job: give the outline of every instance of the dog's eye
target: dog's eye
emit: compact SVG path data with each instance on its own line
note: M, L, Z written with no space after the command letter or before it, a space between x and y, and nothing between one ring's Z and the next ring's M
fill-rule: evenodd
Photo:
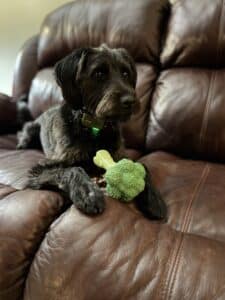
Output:
M102 79L100 78L104 77L105 73L100 70L99 70L95 72L95 77L99 79Z
M105 67L98 67L100 68L96 68L93 73L94 77L99 80L101 80L105 79L108 73L108 69Z
M121 72L122 76L126 79L129 79L129 74L130 76L129 72L130 71L125 68L122 68Z

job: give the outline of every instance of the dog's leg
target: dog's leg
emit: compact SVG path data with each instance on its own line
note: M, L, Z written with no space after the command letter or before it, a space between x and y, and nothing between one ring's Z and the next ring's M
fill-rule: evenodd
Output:
M92 215L102 213L105 207L104 197L103 193L97 185L92 182L90 178L87 174L82 168L78 167L69 167L63 168L61 162L54 164L50 166L46 166L38 165L31 169L29 181L27 187L34 189L48 188L52 188L56 190L62 191L64 195L72 201L76 207L84 213Z
M159 192L154 186L152 182L151 177L147 169L145 167L146 171L145 185L145 189L135 200L136 204L139 210L147 217L151 219L160 220L166 220L167 214L167 209L165 203L162 198Z
M92 175L102 174L102 171L94 165L92 157L87 151L86 149L81 149L77 147L67 147L69 148L65 148L63 152L59 151L63 153L57 153L57 152L52 155L51 159L47 158L40 160L38 164L42 166L50 167L55 165L56 164L62 166L63 168L75 166L80 167L82 167L89 175L94 174Z
M39 137L40 131L40 127L39 123L31 121L26 123L25 124L21 132L18 133L18 140L17 149L38 148L36 147L40 148L40 135Z
M90 156L86 149L82 149L81 147L68 147L64 153L58 158L62 161L66 163L71 166L72 165L82 166L83 167L88 166L89 163L90 165Z

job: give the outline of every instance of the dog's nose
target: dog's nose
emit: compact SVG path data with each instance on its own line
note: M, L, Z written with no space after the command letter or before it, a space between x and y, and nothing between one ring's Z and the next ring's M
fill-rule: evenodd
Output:
M133 106L135 103L135 99L134 97L130 95L125 95L127 96L122 96L121 99L122 106L125 108L129 108Z

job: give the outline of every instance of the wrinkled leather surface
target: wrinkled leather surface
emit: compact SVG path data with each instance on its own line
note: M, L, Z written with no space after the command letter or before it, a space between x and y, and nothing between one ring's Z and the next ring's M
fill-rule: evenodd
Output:
M225 74L224 70L210 70L183 68L173 69L162 72L157 82L151 108L146 141L147 148L151 151L158 150L167 150L181 154L187 157L197 157L203 159L215 160L224 162L225 158L225 103L224 99L225 91Z
M224 243L186 233L177 232L167 225L155 223L150 223L139 215L119 203L109 199L107 203L107 209L103 216L95 218L89 218L82 215L72 207L52 224L51 228L38 251L31 268L25 291L25 300L47 299L91 299L102 300L107 299L111 300L120 299L178 299L224 299L223 280L225 274Z
M27 190L21 191L9 190L3 194L0 199L0 259L0 270L1 274L0 279L0 299L14 300L21 299L23 292L25 282L28 275L30 266L33 258L49 226L54 219L59 214L63 204L63 200L59 195L46 191L35 191Z
M98 46L103 42L107 43L110 47L126 47L130 52L138 61L157 63L160 49L160 42L158 38L160 31L160 24L163 16L162 12L167 6L167 0L126 0L122 1L118 0L97 0L93 1L87 0L77 0L66 5L63 9L59 8L46 17L41 30L38 51L38 63L41 67L52 65L60 58L64 56L76 48L87 46Z
M17 189L23 189L26 185L28 179L28 175L27 171L36 164L37 164L40 159L44 158L43 154L38 151L32 150L29 151L5 150L0 149L0 159L1 163L0 168L0 181L2 184L9 185Z
M205 159L224 162L225 158L224 119L224 103L223 99L224 89L224 71L220 68L224 66L224 41L223 37L224 9L220 0L210 1L170 1L170 7L167 1L145 0L129 2L114 1L110 0L104 1L79 0L68 4L49 14L43 22L39 35L28 41L22 49L17 60L14 82L14 95L20 95L29 91L29 104L35 117L45 110L54 103L62 101L60 92L56 85L50 69L44 67L54 65L57 60L76 48L83 46L99 46L102 42L106 42L113 47L126 47L137 61L144 61L148 63L137 64L139 71L139 80L137 88L139 99L142 104L141 109L135 117L124 128L125 144L129 147L142 151L166 150L188 158Z
M22 50L16 69L17 74L14 78L18 95L29 90L29 107L35 117L61 99L53 78L52 69L43 66L52 66L56 60L75 48L86 44L94 46L106 41L113 46L126 46L138 62L138 77L137 92L142 108L123 129L129 156L138 159L144 151L146 155L139 160L149 168L154 184L160 192L168 207L168 219L166 223L149 221L143 217L133 204L127 205L109 198L103 215L92 218L83 215L55 192L24 190L28 170L44 155L36 150L15 151L16 139L14 135L0 135L0 300L55 300L59 299L78 300L138 300L225 299L225 186L224 181L225 167L223 163L212 163L212 161L224 161L224 41L223 37L224 7L222 0L209 1L177 0L170 1L170 15L164 10L167 1L144 0L138 1L104 1L78 0L50 14L43 23L39 40L38 36ZM5 119L8 125L15 120L14 109L8 96L0 96L0 105L7 114L0 112L0 123ZM165 152L175 152L176 156ZM158 65L159 56L162 66ZM181 159L181 155L190 159ZM111 25L106 32L107 24Z
M154 183L160 191L168 206L168 223L150 222L132 207L120 203L112 199L108 199L105 214L92 218L83 215L72 206L67 208L57 194L46 191L17 191L9 187L16 184L15 176L26 173L29 167L39 159L35 151L11 151L6 149L0 151L7 153L11 163L11 172L7 172L7 155L0 155L0 182L6 179L8 186L0 185L0 212L1 216L0 236L5 240L0 249L0 257L4 258L0 266L0 271L6 275L0 282L1 299L19 299L25 283L24 299L111 299L169 299L212 299L216 298L223 299L225 295L223 288L225 272L224 252L225 248L225 199L223 175L225 171L225 166L199 161L189 161L161 152L156 152L141 159L151 172ZM12 252L13 254L9 268L7 263ZM9 235L14 239L5 239ZM12 177L13 169L14 165L14 177Z
M53 223L49 234L43 242L43 248L41 248L32 266L29 279L27 283L25 294L25 299L32 299L34 294L34 299L46 299L50 298L57 299L63 298L68 299L130 299L131 297L143 299L149 299L148 297L153 294L153 290L150 286L149 282L156 274L160 272L157 266L159 261L152 259L154 248L154 242L160 234L163 237L167 232L161 233L159 225L148 226L148 222L141 218L133 212L127 209L122 205L110 199L106 202L108 208L105 214L99 218L91 219L81 215L72 207L54 223ZM47 274L45 264L40 266L41 253L47 248L42 257L51 266ZM168 247L163 247L163 254L160 259L162 263L166 263L165 258L169 250ZM59 270L61 264L58 264L63 259L66 268ZM157 286L157 280L153 280L152 287ZM142 273L145 273L145 280L143 280ZM78 237L75 239L71 239L72 235ZM72 265L70 257L74 257ZM167 243L164 237L162 243ZM148 235L148 242L144 237ZM155 270L152 275L150 269ZM141 229L143 234L139 235ZM66 255L62 257L62 252ZM62 287L67 285L67 289ZM174 241L172 239L169 244ZM37 278L36 274L40 274ZM45 288L46 292L42 292ZM83 239L82 243L79 242Z
M225 49L225 41L224 37L225 23L225 8L224 1L217 0L213 1L208 0L202 1L187 0L181 1L171 1L172 5L165 36L165 42L162 48L161 59L162 67L153 96L146 140L147 151L164 150L169 151L183 156L188 158L207 159L212 161L225 162L225 133L224 120L225 103L224 99L225 91L224 81Z
M33 78L38 70L37 51L37 47L39 40L39 39L38 35L33 37L26 41L24 45L22 47L17 57L15 66L14 70L13 81L13 98L16 100L21 96L29 93L30 86Z
M151 173L155 183L159 188L163 198L166 199L169 213L168 219L168 223L172 228L178 232L187 232L199 236L204 236L210 239L214 239L225 243L225 187L223 177L225 170L225 165L220 164L216 164L200 161L184 160L164 152L156 152L142 158L141 162L145 164Z
M31 112L33 117L36 118L42 113L48 109L52 106L56 104L62 103L63 99L61 91L55 80L52 68L47 68L38 72L31 84L29 96L29 108Z
M129 121L122 125L122 132L125 142L125 146L143 151L145 150L145 142L149 116L148 114L150 107L150 100L152 95L154 83L157 77L155 68L146 64L137 64L137 75L138 73L136 89L137 97L139 101L140 105L139 110L135 113L133 115Z
M225 13L224 2L220 0L205 0L201 1L191 0L172 0L171 14L169 20L165 44L161 56L161 62L165 68L176 66L200 67L212 68L225 66L225 41L224 37L225 31Z

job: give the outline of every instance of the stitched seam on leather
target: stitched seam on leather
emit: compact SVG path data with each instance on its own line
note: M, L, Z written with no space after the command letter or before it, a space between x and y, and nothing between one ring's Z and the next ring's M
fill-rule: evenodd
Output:
M204 171L205 169L205 175L202 179L202 182L199 187L199 192L201 189L204 185L210 173L211 167L211 165L210 164L206 164ZM187 225L187 229L186 227L185 232L189 232L190 227L192 218L193 218L192 209L194 201L193 200L192 207L190 207L189 221ZM196 197L195 198L196 200Z
M202 124L200 134L200 140L199 142L200 150L203 145L205 136L206 135L208 119L209 112L209 108L211 101L212 96L212 92L214 84L215 72L217 71L212 71L210 78L209 86L206 99L206 105L204 110Z
M185 230L189 227L188 219L190 220L189 216L191 211L191 208L193 204L199 190L202 185L205 181L208 175L209 170L208 163L204 168L201 175L200 179L197 184L191 198L184 216L184 222L182 226L181 225L181 230L179 238L178 238L176 247L174 251L170 252L168 260L169 262L168 270L165 276L164 284L163 282L162 285L162 289L161 298L169 300L172 294L173 290L174 283L176 278L177 269L179 264L178 264L180 260L181 251L184 239L184 234Z
M183 246L184 238L185 240L185 236L183 233L179 247L177 251L177 255L175 257L174 261L174 265L171 272L171 276L169 281L169 285L170 284L168 288L167 293L166 299L171 299L173 292L174 285L176 277L177 272L179 265L180 260Z
M183 232L187 232L189 227L191 210L192 207L195 199L196 199L197 194L200 190L201 187L204 183L209 173L210 168L208 164L207 163L203 170L200 180L195 189L191 198L185 214L184 219L183 226L181 227L181 231Z
M165 278L161 285L162 286L161 291L161 297L159 297L163 300L167 298L169 288L168 288L170 281L171 276L173 269L174 261L176 261L176 258L177 254L179 251L183 238L184 234L181 232L179 232L178 235L177 242L174 247L175 248L171 248L168 259L168 268L166 272L165 273Z
M129 264L126 271L126 276L125 274L126 278L127 282L128 282L132 281L133 275L133 268L132 264ZM124 290L123 294L120 299L121 300L129 299L128 298L130 290L128 288ZM135 262L135 259L139 257L140 253L140 249L138 249L135 253L133 257L132 258ZM132 223L134 227L135 225L138 221L139 220L139 216L137 215L133 221ZM150 244L148 245L152 244L152 241L151 241L147 243Z
M197 197L201 188L204 184L208 176L210 170L210 166L207 164L204 168L199 182L197 185L188 205L184 219L183 228L182 232L184 233L189 231L188 230L190 225L191 219L191 213L194 201ZM183 238L180 245L179 250L178 248L177 258L175 261L173 270L172 274L172 278L170 287L168 290L168 295L167 300L172 299L172 297L177 276L179 265L179 264L181 257L183 245L183 242L185 237L183 234Z

